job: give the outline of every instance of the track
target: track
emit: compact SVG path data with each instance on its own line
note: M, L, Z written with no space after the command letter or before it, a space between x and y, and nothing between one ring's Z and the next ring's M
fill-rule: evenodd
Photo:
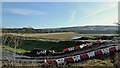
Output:
M101 44L103 45L99 45L93 46L90 48L80 50L71 52L65 54L54 56L46 56L34 57L35 58L40 60L45 58L50 59L55 59L65 57L72 56L83 53L96 50L99 49L105 48L111 46L115 45L113 44L109 44L105 45L107 44Z
M14 58L14 57L13 53L7 50L4 50L3 48L2 53L2 60L7 61L13 60Z
M113 46L117 45L115 44L103 44L99 45L91 46L92 47L88 48L80 50L74 51L67 53L61 54L63 55L51 56L52 55L47 56L33 57L29 57L22 55L17 54L17 52L15 55L13 51L11 51L3 49L2 52L2 60L3 64L9 65L7 64L14 65L10 62L12 61L13 62L21 61L19 62L33 62L34 61L38 63L42 63L40 64L44 63L44 59L47 58L47 60L55 60L61 58L70 57L76 55L80 55L80 54L89 52L101 49ZM94 42L96 40L89 40L90 42ZM107 41L109 40L103 42L111 42L111 40ZM83 41L89 41L87 40L80 40Z
M3 49L2 53L3 55L2 59L3 63L5 61L11 61L15 60L18 61L16 60L21 61L35 61L41 63L45 62L44 61L44 58L51 59L52 60L60 58L73 56L76 55L83 53L84 53L97 50L100 49L105 48L116 45L114 44L106 44L108 45L103 44L102 45L96 46L86 49L75 51L65 54L56 56L44 56L36 57L32 58L34 57L28 58L21 58L23 59L19 58L15 58L14 55L14 52L7 50ZM22 57L24 56L18 55L20 54L15 54L16 55Z

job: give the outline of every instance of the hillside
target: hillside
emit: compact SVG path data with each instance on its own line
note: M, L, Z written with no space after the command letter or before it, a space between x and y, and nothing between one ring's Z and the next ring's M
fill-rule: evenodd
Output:
M75 27L69 27L55 28L51 28L41 29L27 28L3 28L2 31L4 33L50 33L63 32L74 32L84 34L116 34L117 28L117 26L79 26Z

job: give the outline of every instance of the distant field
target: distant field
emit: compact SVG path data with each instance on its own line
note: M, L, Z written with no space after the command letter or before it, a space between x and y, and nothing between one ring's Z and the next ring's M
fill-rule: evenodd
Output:
M70 39L75 36L81 36L90 37L97 36L110 35L115 35L113 34L80 34L73 32L61 32L57 33L37 33L33 34L35 33L28 34L24 34L10 33L7 34L11 34L19 36L30 37L44 38L56 39L61 40L66 40ZM3 36L5 34L4 32Z

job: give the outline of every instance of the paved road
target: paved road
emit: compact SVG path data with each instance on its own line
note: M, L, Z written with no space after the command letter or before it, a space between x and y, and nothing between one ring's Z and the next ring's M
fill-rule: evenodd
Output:
M92 47L84 50L80 50L72 52L66 54L55 56L44 56L36 57L35 59L29 58L31 57L22 56L18 54L15 54L17 57L17 58L15 58L14 53L14 52L7 50L3 49L2 53L3 53L2 61L11 61L15 60L22 61L31 61L44 62L44 58L47 57L49 59L55 59L65 57L67 57L80 54L83 53L96 50L108 47L113 46L113 44L109 44L107 45L101 45ZM20 59L20 57L24 57L24 59ZM19 56L19 59L18 57Z
M101 45L91 46L91 48L82 49L82 50L75 51L68 53L60 55L54 56L45 56L35 57L39 59L44 59L45 57L49 59L55 59L65 57L77 55L83 53L96 50L99 49L108 47L113 45L115 44L109 44L105 45L107 44L103 44Z

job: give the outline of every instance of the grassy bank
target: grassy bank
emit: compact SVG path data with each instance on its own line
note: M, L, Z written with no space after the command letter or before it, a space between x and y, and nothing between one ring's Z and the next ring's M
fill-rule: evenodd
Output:
M21 43L23 44L17 47L19 49L23 49L29 51L30 51L34 48L44 49L47 50L54 49L56 51L62 51L63 48L75 46L75 43L71 43L61 42L57 42L45 41L41 41L37 40L39 41L35 40L25 40Z
M22 40L22 42L21 40L22 44L18 46L17 45L16 51L19 52L23 52L30 51L34 48L44 49L42 50L46 49L44 50L49 50L54 49L56 51L62 51L64 47L65 48L70 47L77 45L82 43L68 42L58 42L46 41L32 40ZM10 50L14 50L15 49L9 46L2 46L5 48ZM12 45L11 44L11 46L12 46Z
M21 48L17 48L16 50L13 48L9 46L5 46L5 45L1 47L4 49L5 49L13 51L15 50L18 54L19 53L27 52L28 51Z

